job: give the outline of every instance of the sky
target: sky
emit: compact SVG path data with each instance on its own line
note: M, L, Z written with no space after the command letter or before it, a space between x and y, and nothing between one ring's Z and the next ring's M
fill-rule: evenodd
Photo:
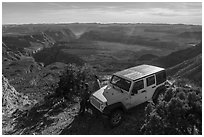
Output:
M179 24L187 24L202 25L202 2L162 2L137 2L129 3L131 2L124 3L120 2L103 2L105 3L97 2L72 3L70 2L38 2L2 2L2 24L10 24L47 23L72 23L76 22L83 23L156 23Z

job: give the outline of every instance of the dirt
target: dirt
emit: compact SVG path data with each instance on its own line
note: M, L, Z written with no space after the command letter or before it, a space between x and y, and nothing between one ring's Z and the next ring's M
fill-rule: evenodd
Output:
M143 124L145 115L144 111L146 103L139 106L131 110L129 113L125 114L124 120L120 126L112 129L108 125L107 119L104 125L102 116L94 114L91 109L87 110L84 115L78 115L79 110L80 106L78 102L72 102L68 101L63 98L49 97L44 101L36 104L32 109L24 111L18 111L14 112L12 116L7 121L11 126L5 131L3 131L3 134L28 135L90 135L88 134L95 135L102 135L121 134L119 135L126 134L142 134L140 131L141 125Z
M105 120L99 115L99 116L94 115L89 112L88 112L83 116L79 116L74 119L70 125L64 128L60 134L67 135L65 134L80 135L124 135L129 135L142 134L142 131L141 133L140 129L144 121L144 111L146 104L143 104L131 110L129 113L125 114L124 119L124 120L120 126L114 128L110 128L106 120L105 125L103 121Z

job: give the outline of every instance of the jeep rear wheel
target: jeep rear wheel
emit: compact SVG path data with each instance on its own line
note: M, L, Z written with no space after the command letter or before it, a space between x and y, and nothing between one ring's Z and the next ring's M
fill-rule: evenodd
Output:
M120 125L123 119L123 112L120 110L115 110L117 111L113 111L110 116L109 122L110 122L111 127L115 127Z
M157 91L155 94L154 94L152 99L155 104L159 103L158 102L159 97L163 94L162 90Z

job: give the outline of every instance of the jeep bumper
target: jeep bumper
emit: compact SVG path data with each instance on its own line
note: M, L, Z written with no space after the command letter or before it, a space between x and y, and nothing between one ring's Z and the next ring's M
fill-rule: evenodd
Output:
M102 111L100 111L96 108L89 102L87 103L89 103L89 107L93 112L94 113L98 115L102 115L102 117L107 118L108 117L110 113L106 111L100 112ZM105 109L104 108L104 110L105 110Z

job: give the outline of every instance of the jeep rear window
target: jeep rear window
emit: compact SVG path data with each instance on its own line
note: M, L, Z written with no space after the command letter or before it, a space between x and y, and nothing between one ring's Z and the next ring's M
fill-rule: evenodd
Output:
M128 92L129 92L129 89L131 85L131 81L124 79L120 77L114 75L112 78L110 83L113 84L113 85L118 87Z
M163 71L156 74L156 85L158 85L166 81L166 73L167 72Z

